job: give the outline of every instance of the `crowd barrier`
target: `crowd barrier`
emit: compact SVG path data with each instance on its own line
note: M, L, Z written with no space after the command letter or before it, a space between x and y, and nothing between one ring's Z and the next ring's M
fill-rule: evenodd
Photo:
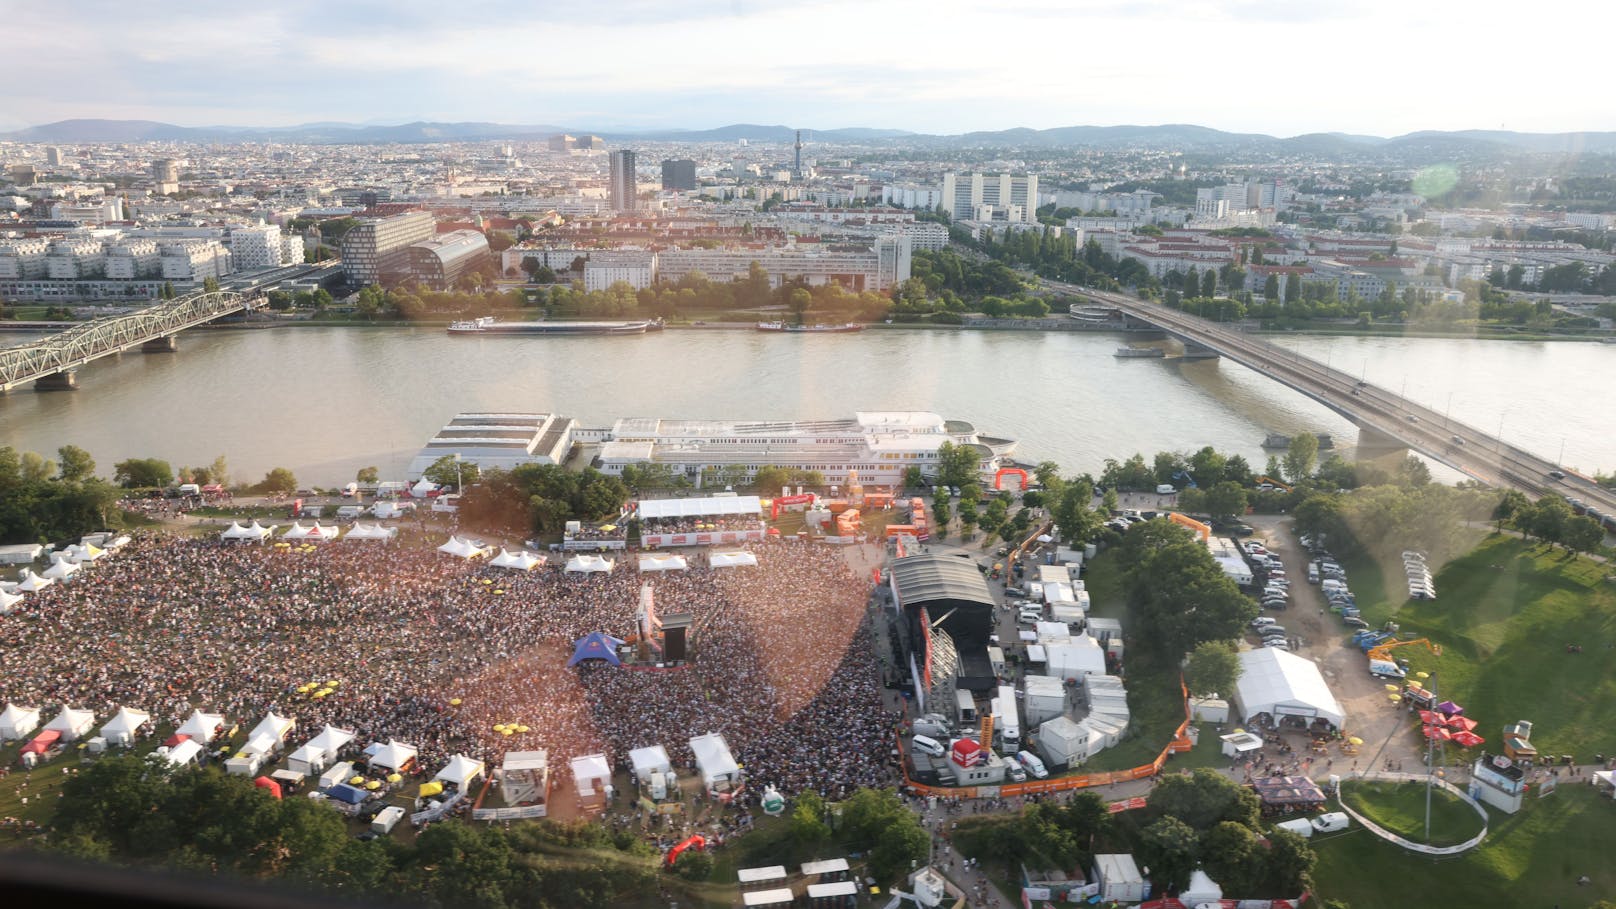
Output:
M457 791L451 797L432 807L411 815L410 820L411 824L418 827L426 823L438 820L449 812L464 799L464 792Z
M1436 847L1413 842L1376 824L1351 807L1337 793L1337 801L1342 811L1377 836L1409 851L1432 856L1448 856L1463 853L1479 845L1488 835L1489 816L1485 808L1465 791L1443 779L1436 779L1436 785L1459 798L1475 810L1482 820L1482 829L1477 835L1462 843L1450 846ZM1425 783L1427 779L1424 775L1387 772L1373 772L1353 776L1350 780L1378 780L1401 782Z
M473 809L471 816L474 821L492 821L542 818L547 816L547 806L541 805L484 809Z
M1138 904L1140 909L1200 909L1207 906L1216 906L1220 909L1298 909L1309 896L1304 894L1294 899L1253 900L1247 899L1222 899L1215 901L1198 902L1192 906L1176 898L1170 897L1145 901Z

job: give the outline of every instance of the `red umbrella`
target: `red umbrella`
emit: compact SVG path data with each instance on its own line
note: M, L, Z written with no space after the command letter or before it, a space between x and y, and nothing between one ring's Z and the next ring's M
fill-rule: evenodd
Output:
M1432 724L1439 724L1445 719L1444 715L1434 711L1428 710L1419 710L1419 716L1423 723Z
M1440 726L1434 725L1428 725L1424 727L1424 733L1427 738L1447 740L1452 737L1448 730Z
M1461 716L1455 716L1448 719L1447 726L1451 729L1466 732L1470 732L1474 730L1478 724L1476 720Z
M1473 732L1467 730L1452 734L1451 739L1457 744L1464 748L1470 748L1484 743L1484 739Z

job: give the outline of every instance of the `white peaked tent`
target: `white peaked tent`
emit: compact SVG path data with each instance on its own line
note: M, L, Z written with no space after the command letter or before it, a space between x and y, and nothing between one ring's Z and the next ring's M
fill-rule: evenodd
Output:
M283 536L282 540L289 542L326 542L336 539L340 531L336 527L321 526L317 520L311 527L305 527L296 521Z
M645 784L653 773L666 773L672 770L670 759L665 748L660 745L632 749L630 753L630 760L635 778Z
M265 541L277 527L264 527L255 520L250 526L244 526L237 522L233 522L231 526L221 533L221 539L227 541L238 541L261 542Z
M80 571L80 565L64 559L52 563L41 575L45 578L56 580L63 580L68 578Z
M343 538L346 541L378 541L385 542L393 540L397 534L397 529L393 527L386 527L375 524L356 523Z
M0 742L24 739L40 725L40 711L36 708L21 707L9 702L3 711L0 711Z
M107 554L105 550L97 547L93 544L73 544L62 551L62 555L66 560L81 564L87 562L92 563L102 558Z
M422 477L409 491L410 495L415 498L425 498L435 491L439 489L438 485Z
M1314 661L1274 648L1261 648L1238 654L1243 669L1236 684L1235 701L1239 706L1241 720L1248 721L1257 714L1267 713L1274 717L1293 716L1309 719L1322 719L1339 730L1344 722L1344 712Z
M1222 889L1204 870L1196 869L1192 874L1187 887L1179 895L1178 899L1183 905L1197 907L1209 903L1216 905L1220 903L1223 893Z
M451 536L449 540L437 548L439 552L443 552L460 558L469 559L477 558L486 554L484 550L457 536Z
M722 568L746 566L756 567L758 563L755 555L745 551L714 551L709 556L708 561L712 568Z
M203 750L203 745L194 739L189 739L168 750L165 756L171 765L180 766L194 762Z
M374 743L365 749L365 754L372 768L381 768L402 773L418 755L418 748L393 740L386 744Z
M62 741L71 742L89 732L94 722L94 715L92 711L75 709L64 706L60 714L45 727L46 731L54 730L60 732Z
M211 743L225 722L224 716L215 714L208 714L199 709L194 711L190 718L176 730L176 734L188 736L191 740L206 744Z
M21 594L13 593L9 593L0 589L0 614L10 613L24 598Z
M304 744L292 752L287 759L287 768L293 772L308 775L314 775L322 772L327 766L324 752L312 744Z
M334 760L340 749L352 742L355 737L355 733L328 724L319 734L309 742L307 746L319 748L324 754L328 761Z
M20 580L16 587L18 592L27 593L36 592L54 583L54 579L49 577L43 577L34 573L30 570L24 569L20 576Z
M142 728L150 723L150 713L126 707L121 707L114 717L101 727L99 733L110 745L127 745L132 744Z
M590 754L571 759L570 766L579 796L592 796L597 789L603 789L611 784L611 768L605 754Z
M612 560L604 557L593 555L575 555L566 562L565 571L569 573L609 573L613 570L614 564Z
M639 557L639 572L656 572L672 570L685 570L688 566L684 557L668 553L644 552Z
M510 568L525 571L530 571L537 566L543 564L541 560L525 550L520 550L516 553L512 553L502 548L498 556L494 557L489 564L495 567Z
M268 738L274 743L270 749L254 749L265 753L282 743L296 726L296 721L291 718L280 716L271 711L251 732L248 737L249 748L262 739Z
M694 755L705 785L710 788L722 781L735 782L739 777L739 768L723 737L715 732L689 740L689 746Z
M461 754L456 754L450 758L448 764L433 778L436 780L451 783L464 790L471 780L483 775L485 771L485 766L484 762L472 759Z

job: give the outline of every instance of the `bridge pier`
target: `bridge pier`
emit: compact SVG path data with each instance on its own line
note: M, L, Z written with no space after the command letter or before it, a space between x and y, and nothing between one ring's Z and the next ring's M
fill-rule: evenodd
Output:
M1216 351L1202 345L1188 341L1183 341L1183 359L1190 360L1218 359L1221 355Z
M177 337L172 335L152 339L143 343L141 349L145 353L169 353L178 351Z
M75 371L64 371L43 376L36 380L34 384L36 391L44 392L51 391L76 390L78 386Z
M1409 445L1401 440L1381 432L1371 426L1359 424L1358 456L1360 460L1366 460L1390 453L1409 449Z

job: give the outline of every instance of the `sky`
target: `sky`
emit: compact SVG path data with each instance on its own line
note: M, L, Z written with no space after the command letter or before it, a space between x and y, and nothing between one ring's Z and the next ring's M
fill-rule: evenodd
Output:
M148 119L188 126L283 126L311 122L485 121L602 130L705 128L744 122L822 129L862 126L945 134L1016 127L1180 123L1283 136L1327 130L1390 136L1421 129L1616 130L1616 104L1598 101L1607 83L1608 6L1597 2L1458 0L973 0L609 0L435 0L288 0L244 5L185 0L155 6L118 0L5 0L7 74L38 73L0 99L0 130L75 118Z

